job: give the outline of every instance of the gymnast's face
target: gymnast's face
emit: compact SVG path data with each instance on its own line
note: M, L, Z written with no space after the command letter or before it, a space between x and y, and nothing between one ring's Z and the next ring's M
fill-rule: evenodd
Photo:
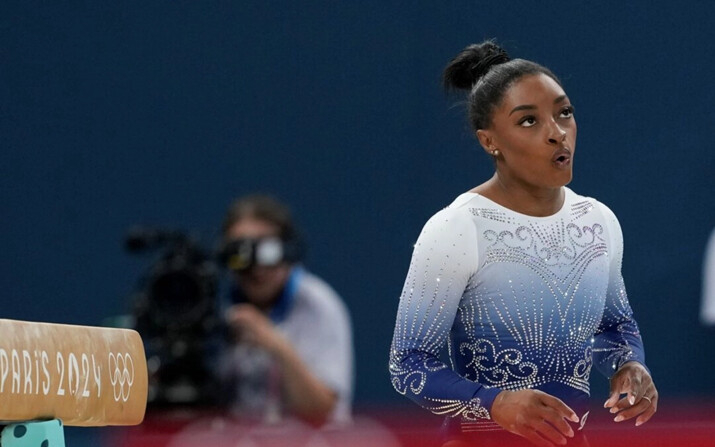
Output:
M284 262L275 266L255 266L246 271L235 274L235 280L249 302L260 308L264 309L271 306L284 288L290 273L290 266ZM227 240L242 239L255 239L269 237L277 237L281 234L279 227L271 222L251 217L244 217L227 229L225 236Z
M558 188L569 183L572 178L572 167L576 141L577 128L573 113L573 108L561 85L545 74L525 75L517 81L506 91L500 104L494 109L491 128L476 132L480 142L489 154L496 149L500 152L496 155L497 172L502 179L511 181L528 188Z

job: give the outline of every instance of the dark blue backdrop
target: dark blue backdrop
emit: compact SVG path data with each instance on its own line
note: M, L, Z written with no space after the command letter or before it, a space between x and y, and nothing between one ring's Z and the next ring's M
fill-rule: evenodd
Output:
M292 204L310 246L307 265L335 286L353 313L357 359L357 402L370 403L399 400L388 382L386 363L395 310L413 243L426 219L459 194L491 176L491 165L470 135L462 109L440 91L440 72L445 63L468 43L495 36L515 55L540 61L561 76L577 111L579 138L572 189L606 202L619 215L626 239L624 272L633 306L642 327L651 367L663 395L714 395L715 333L698 325L702 249L715 222L713 197L715 159L711 131L715 118L713 79L715 2L549 2L549 8L525 2L408 2L176 1L50 2L25 0L0 5L0 136L3 156L0 164L2 317L97 325L104 317L128 310L127 297L148 260L131 257L122 250L121 235L133 223L163 224L190 230L213 243L224 209L236 195L258 190L272 192Z

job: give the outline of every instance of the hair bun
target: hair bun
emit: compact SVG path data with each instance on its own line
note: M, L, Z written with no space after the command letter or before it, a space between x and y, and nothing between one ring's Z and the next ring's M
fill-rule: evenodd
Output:
M468 46L455 57L446 67L443 74L443 80L445 88L464 89L470 90L475 83L483 76L487 73L492 66L504 63L510 60L506 51L492 41L486 41L479 44L473 44Z

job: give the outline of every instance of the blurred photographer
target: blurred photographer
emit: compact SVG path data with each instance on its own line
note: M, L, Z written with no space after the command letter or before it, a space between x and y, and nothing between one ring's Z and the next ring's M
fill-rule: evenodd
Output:
M230 307L224 312L234 340L222 355L219 374L226 387L232 410L243 419L267 424L276 423L287 417L294 417L314 425L349 421L353 374L353 352L351 327L348 312L342 300L329 285L300 266L301 249L288 207L270 196L251 195L236 200L229 208L223 224L224 246L222 260L233 276Z

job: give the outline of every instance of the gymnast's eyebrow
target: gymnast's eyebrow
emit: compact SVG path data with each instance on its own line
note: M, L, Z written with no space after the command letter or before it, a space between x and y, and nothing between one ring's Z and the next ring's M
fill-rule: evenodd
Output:
M533 105L527 105L521 105L517 106L513 109L512 110L509 115L510 115L517 111L522 110L527 110L536 109L537 107Z
M510 115L517 111L522 110L530 110L538 108L534 105L526 104L524 105L520 105L515 107L509 114ZM561 95L554 100L554 104L556 104L565 100L566 99L566 95Z

